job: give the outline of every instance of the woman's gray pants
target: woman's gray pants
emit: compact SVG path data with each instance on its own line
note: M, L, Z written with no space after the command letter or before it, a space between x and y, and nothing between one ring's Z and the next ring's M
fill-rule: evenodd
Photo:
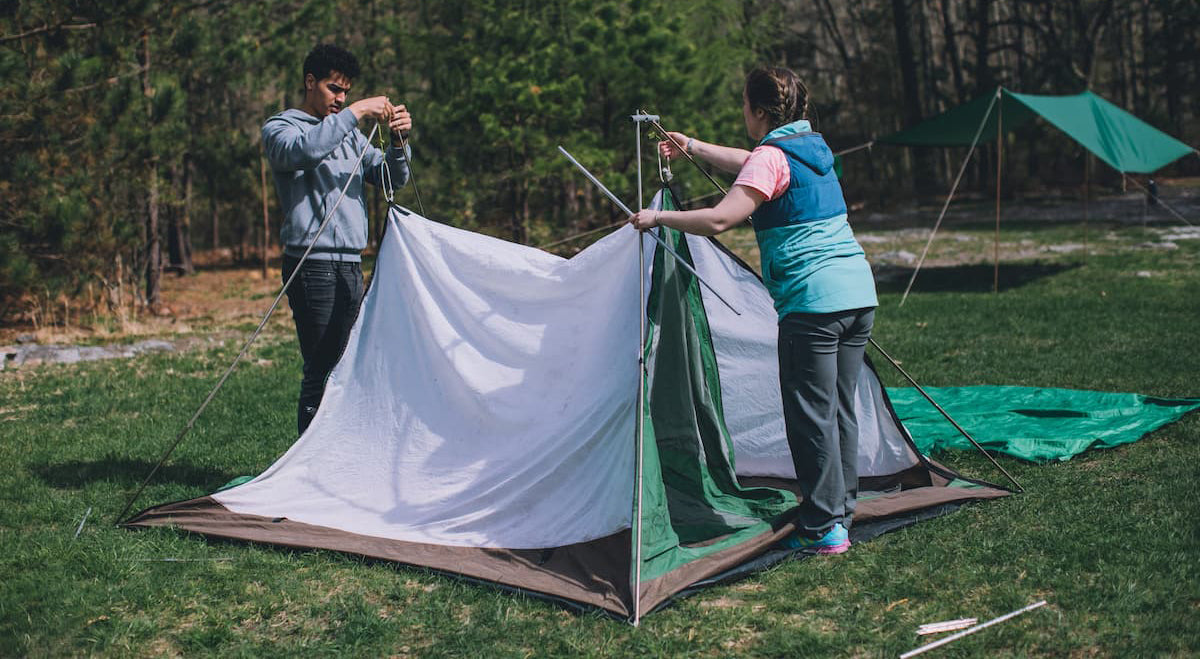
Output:
M849 528L855 507L858 485L857 467L858 429L854 408L856 385L873 323L874 307L823 314L791 313L779 322L778 348L781 386L786 432L802 496L797 526L802 535L815 538L824 535L838 522Z

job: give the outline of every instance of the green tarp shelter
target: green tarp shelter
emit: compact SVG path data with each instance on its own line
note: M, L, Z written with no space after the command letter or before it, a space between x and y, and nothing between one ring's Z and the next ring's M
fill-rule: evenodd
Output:
M995 253L993 291L999 290L999 248L1000 198L1003 144L999 137L1025 125L1039 117L1059 129L1101 160L1123 174L1149 174L1185 156L1197 151L1090 91L1072 95L1042 95L1020 94L998 87L993 93L949 110L910 128L876 139L874 143L922 147L969 146L971 151L964 160L928 241L902 297L901 305L906 299L976 145L991 140L997 144L996 217L997 236ZM1187 220L1164 203L1163 207L1188 224Z
M996 139L998 131L1012 131L1039 117L1059 129L1114 169L1123 173L1151 173L1195 151L1192 147L1164 133L1091 91L1073 95L1043 95L1021 94L1001 88L996 92L952 109L908 129L880 138L875 142L909 146L965 146Z

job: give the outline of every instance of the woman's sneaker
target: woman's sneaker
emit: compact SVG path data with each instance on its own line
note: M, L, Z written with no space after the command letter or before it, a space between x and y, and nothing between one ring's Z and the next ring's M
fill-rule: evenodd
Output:
M819 554L839 554L848 550L851 546L846 529L839 523L819 539L804 538L797 533L790 534L780 542L780 546L786 549L797 550Z

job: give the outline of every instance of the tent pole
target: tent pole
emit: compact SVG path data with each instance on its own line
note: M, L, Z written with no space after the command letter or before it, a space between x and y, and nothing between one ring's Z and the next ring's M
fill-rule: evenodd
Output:
M639 253L639 336L637 349L638 379L635 440L636 462L634 484L634 503L633 564L631 589L633 614L632 623L636 628L639 624L641 615L640 598L642 531L642 484L644 433L645 383L645 337L646 333L645 302L645 257L644 240L641 232L635 232ZM641 111L631 117L635 124L635 149L637 165L637 194L638 208L644 208L643 193L641 138L641 124L649 117Z
M1018 493L1023 493L1024 489L1016 479L1006 470L964 429L937 403L911 375L902 368L900 364L885 351L872 337L868 339L872 346L916 389L949 423L980 452L1001 472L1014 484Z
M996 145L997 149L996 172L996 201L994 247L994 269L993 292L998 294L999 252L999 239L1001 204L1001 194L1003 142L1002 107L1002 102L997 109L997 138Z

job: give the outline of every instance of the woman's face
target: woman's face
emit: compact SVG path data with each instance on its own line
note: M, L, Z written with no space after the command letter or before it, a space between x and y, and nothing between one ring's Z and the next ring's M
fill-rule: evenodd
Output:
M767 134L767 124L765 114L762 110L758 110L752 109L746 96L743 93L743 115L748 136L756 142L762 139Z

